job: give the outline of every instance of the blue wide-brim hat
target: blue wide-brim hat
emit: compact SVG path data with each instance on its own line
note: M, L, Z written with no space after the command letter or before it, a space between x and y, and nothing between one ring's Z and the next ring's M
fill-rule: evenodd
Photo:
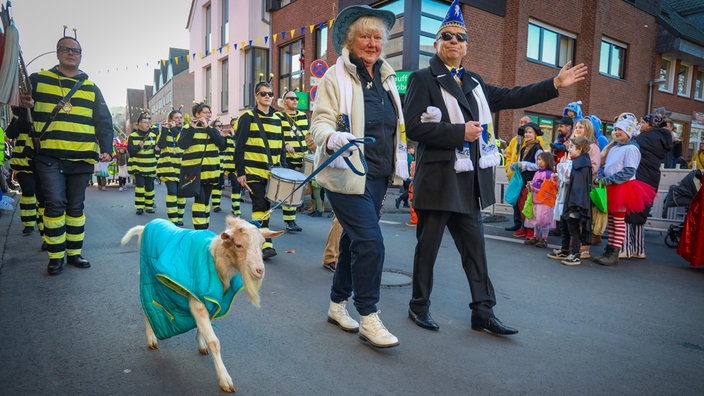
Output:
M368 16L376 17L382 20L390 32L397 18L393 12L385 10L375 9L368 6L356 6L350 6L340 11L333 24L332 31L332 41L335 49L338 54L341 54L342 47L351 24L361 17Z

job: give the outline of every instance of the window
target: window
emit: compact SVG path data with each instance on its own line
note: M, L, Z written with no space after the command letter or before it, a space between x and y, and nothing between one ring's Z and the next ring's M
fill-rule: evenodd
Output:
M220 46L223 46L227 44L229 40L229 0L222 0L222 4L221 8L222 14L221 13L220 42Z
M387 38L387 42L384 47L384 50L386 54L385 59L387 60L394 70L402 70L403 66L403 43L404 39L403 35L404 27L404 18L403 14L404 10L404 2L400 1L395 1L386 4L378 9L380 9L393 12L396 17L396 21Z
M305 87L303 79L304 75L302 50L303 46L303 40L297 40L280 48L279 57L279 67L280 73L278 91L276 91L277 95L283 93L284 90L292 90L303 91Z
M211 105L212 103L212 71L211 67L207 67L206 69L205 67L205 79L204 83L205 89L205 97L204 99L207 104Z
M694 98L698 100L704 100L704 70L702 69L698 69L696 74L695 83L695 87Z
M221 78L220 85L221 93L220 91L221 107L221 112L224 113L228 112L229 98L229 89L228 91L229 81L228 61L226 57L226 59L222 61L220 65L221 69Z
M606 38L602 38L600 56L599 71L601 74L617 78L624 79L625 77L625 64L626 50L627 46L625 44Z
M421 5L419 48L419 57L417 66L411 63L412 68L424 68L429 65L429 61L433 56L435 51L433 46L437 32L442 23L443 17L447 12L447 4L439 1L432 0L430 1L423 1Z
M328 37L329 29L327 23L322 23L315 31L315 59L326 59L327 55L328 45Z
M674 71L673 73L675 63L673 59L663 57L661 60L661 64L659 73L659 77L666 81L664 84L660 85L659 90L665 92L672 93L673 91Z
M680 65L677 76L677 94L680 96L690 97L690 93L692 73L692 66L682 62Z
M575 35L530 19L528 27L527 59L531 60L552 66L561 67L569 61L574 59Z
M269 74L269 69L268 60L269 54L266 48L251 47L246 49L245 56L245 81L243 89L243 103L245 107L253 107L257 104L254 99L254 89L257 82L265 80Z
M212 30L211 11L211 7L209 3L205 9L204 18L205 16L205 30L204 53L212 48Z

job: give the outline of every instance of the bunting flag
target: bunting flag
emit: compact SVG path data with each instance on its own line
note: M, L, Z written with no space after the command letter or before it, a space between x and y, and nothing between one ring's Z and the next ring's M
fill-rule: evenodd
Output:
M183 55L165 59L159 59L154 62L159 67L165 67L167 63L173 65L174 63L177 65L182 62L190 63L196 56L202 59L214 53L222 54L224 49L226 54L230 52L231 46L234 50L238 50L238 43L227 44L218 48L213 48L205 49L205 55L203 51L193 52L188 55ZM301 36L305 36L306 26L288 31L283 31L278 34L271 34L272 43L276 43L280 36L282 41L286 40L288 33L290 39L294 39L297 29ZM335 19L328 20L330 21L307 25L310 34L313 34L316 28L322 29L326 26L331 29ZM262 41L262 37L258 37L239 42L240 50L245 50L247 42L251 47L256 40L256 45L261 45ZM104 69L105 73L109 73L111 68L115 71L120 71L123 65L119 65ZM270 36L263 36L263 41L265 45L269 44ZM151 62L145 62L145 68L149 70ZM134 68L139 70L139 64L135 64ZM131 66L124 66L125 70L129 70ZM101 70L97 70L96 73L101 73Z

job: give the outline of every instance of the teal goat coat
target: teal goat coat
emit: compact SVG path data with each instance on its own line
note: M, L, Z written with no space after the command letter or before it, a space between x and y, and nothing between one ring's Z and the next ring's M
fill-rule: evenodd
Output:
M181 229L164 219L154 219L145 226L141 239L140 258L140 293L142 306L157 339L165 339L186 332L197 327L189 309L188 296L192 296L204 304L208 311L211 320L223 317L229 312L235 295L244 287L239 273L231 279L230 288L224 292L222 283L218 276L212 255L209 248L212 241L218 235L208 230L195 230Z

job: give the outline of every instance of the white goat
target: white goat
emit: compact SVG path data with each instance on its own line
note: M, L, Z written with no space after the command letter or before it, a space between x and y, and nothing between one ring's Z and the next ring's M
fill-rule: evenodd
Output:
M228 312L235 294L243 287L255 307L260 305L259 291L265 270L261 252L264 239L279 236L284 231L261 230L244 220L228 216L226 230L218 236L207 230L198 231L181 229L162 219L153 220L145 226L136 226L129 230L121 240L123 246L134 236L138 234L140 246L140 296L145 315L147 344L150 349L158 349L157 338L164 339L197 327L196 338L199 352L204 355L211 351L221 390L228 392L235 392L232 379L223 363L220 352L220 343L212 328L211 320L225 316ZM214 271L223 285L212 283Z

